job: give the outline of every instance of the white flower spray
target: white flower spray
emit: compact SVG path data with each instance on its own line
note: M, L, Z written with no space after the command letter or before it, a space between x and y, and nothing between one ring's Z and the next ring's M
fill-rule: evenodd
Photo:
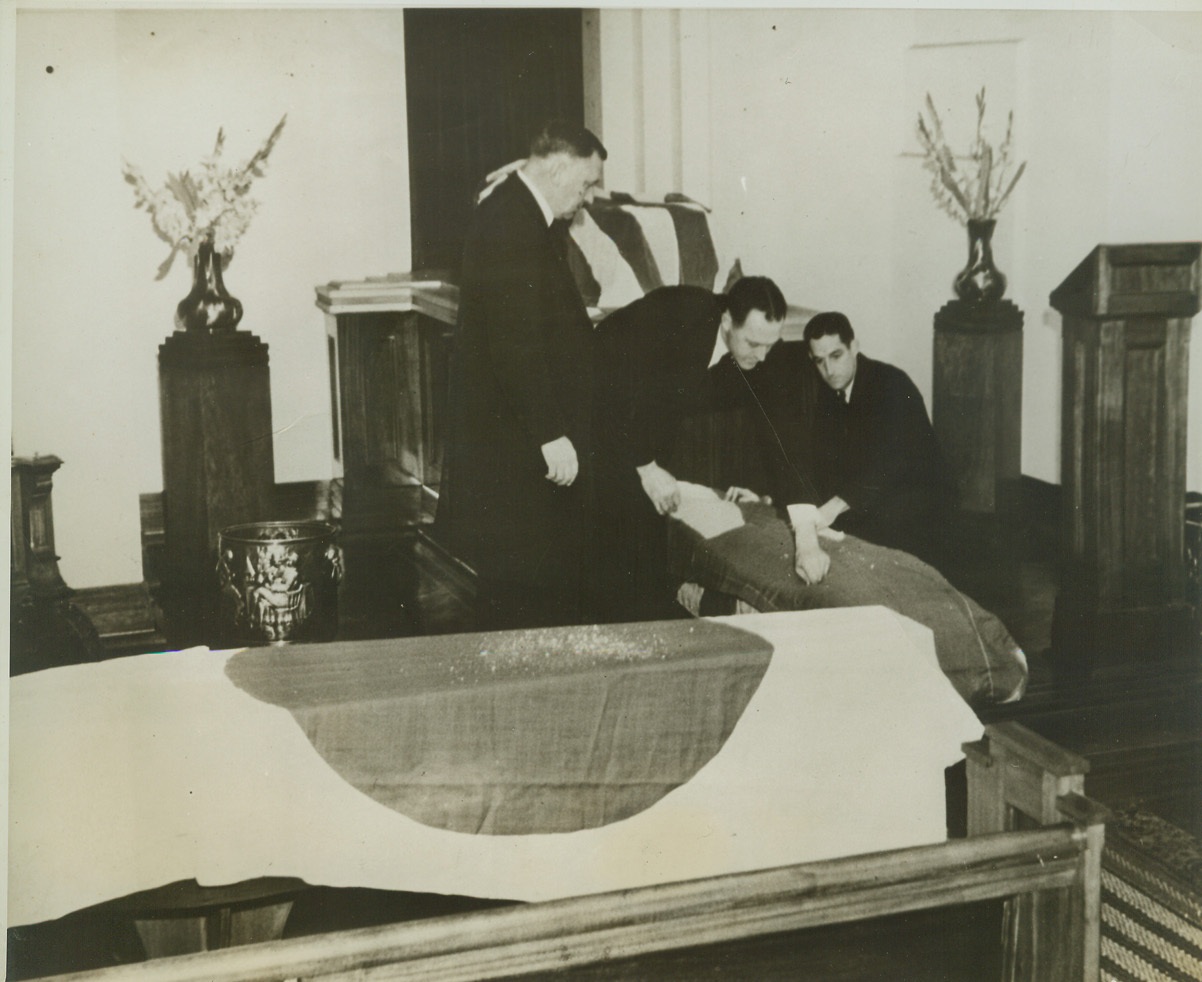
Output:
M124 178L134 189L136 207L145 209L150 215L154 230L172 249L157 271L156 279L165 278L178 252L192 259L204 238L210 238L225 267L259 206L248 194L254 178L263 176L264 168L285 124L286 114L280 120L257 152L248 160L233 168L222 167L222 156L225 146L224 130L219 129L213 152L203 159L196 176L187 171L167 175L163 186L157 190L151 188L139 169L126 161L123 167Z
M926 96L925 110L930 117L929 125L920 111L917 124L917 133L924 150L923 167L932 175L931 194L944 211L961 224L971 220L994 219L1005 204L1025 170L1025 160L1010 177L1012 143L1013 111L1008 114L1005 136L996 148L984 138L984 120L986 108L985 87L976 95L977 119L975 136L967 156L955 157L947 145L941 120L929 92Z

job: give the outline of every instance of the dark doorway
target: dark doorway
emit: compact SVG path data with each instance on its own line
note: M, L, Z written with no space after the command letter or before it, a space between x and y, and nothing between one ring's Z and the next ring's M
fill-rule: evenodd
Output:
M488 172L525 154L530 134L545 118L559 117L583 123L582 17L580 9L414 9L404 11L413 263L415 269L443 270L457 280L464 234L476 188Z

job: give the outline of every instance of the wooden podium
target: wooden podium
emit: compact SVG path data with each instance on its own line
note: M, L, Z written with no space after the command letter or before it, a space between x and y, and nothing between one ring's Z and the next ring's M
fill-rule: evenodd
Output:
M1184 536L1190 319L1199 311L1201 243L1097 246L1050 296L1051 305L1063 315L1061 587L1053 616L1052 645L1059 665L1076 675L1099 662L1148 659L1185 653L1197 643L1185 594Z

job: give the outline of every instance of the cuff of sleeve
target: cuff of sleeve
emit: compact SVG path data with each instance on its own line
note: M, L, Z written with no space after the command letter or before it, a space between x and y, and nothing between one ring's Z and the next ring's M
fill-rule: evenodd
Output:
M800 524L816 527L822 522L817 507L812 504L789 504L786 508L790 525L794 527Z

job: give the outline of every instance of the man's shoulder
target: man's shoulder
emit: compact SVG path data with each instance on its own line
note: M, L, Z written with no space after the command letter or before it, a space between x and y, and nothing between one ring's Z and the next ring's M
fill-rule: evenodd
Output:
M632 302L629 307L658 312L663 316L684 320L718 314L720 312L716 298L711 291L701 286L677 284L654 288Z
M728 351L711 369L724 375L738 376L740 388L755 392L757 398L787 407L806 399L815 388L819 380L809 356L808 348L803 342L782 340L774 346L763 361L750 371L739 369Z
M478 225L497 226L511 231L516 223L517 229L538 229L543 225L541 212L530 191L516 174L511 174L478 203L474 209L473 218Z
M749 376L765 385L779 385L791 392L800 391L799 387L818 380L809 352L808 346L805 342L796 340L781 340L772 347L764 361L749 373Z
M908 374L898 366L860 354L857 369L857 384L862 381L868 381L873 384L894 388L917 389Z
M801 340L783 339L773 346L763 364L764 367L782 367L794 370L806 369L810 371L813 367L808 344Z

